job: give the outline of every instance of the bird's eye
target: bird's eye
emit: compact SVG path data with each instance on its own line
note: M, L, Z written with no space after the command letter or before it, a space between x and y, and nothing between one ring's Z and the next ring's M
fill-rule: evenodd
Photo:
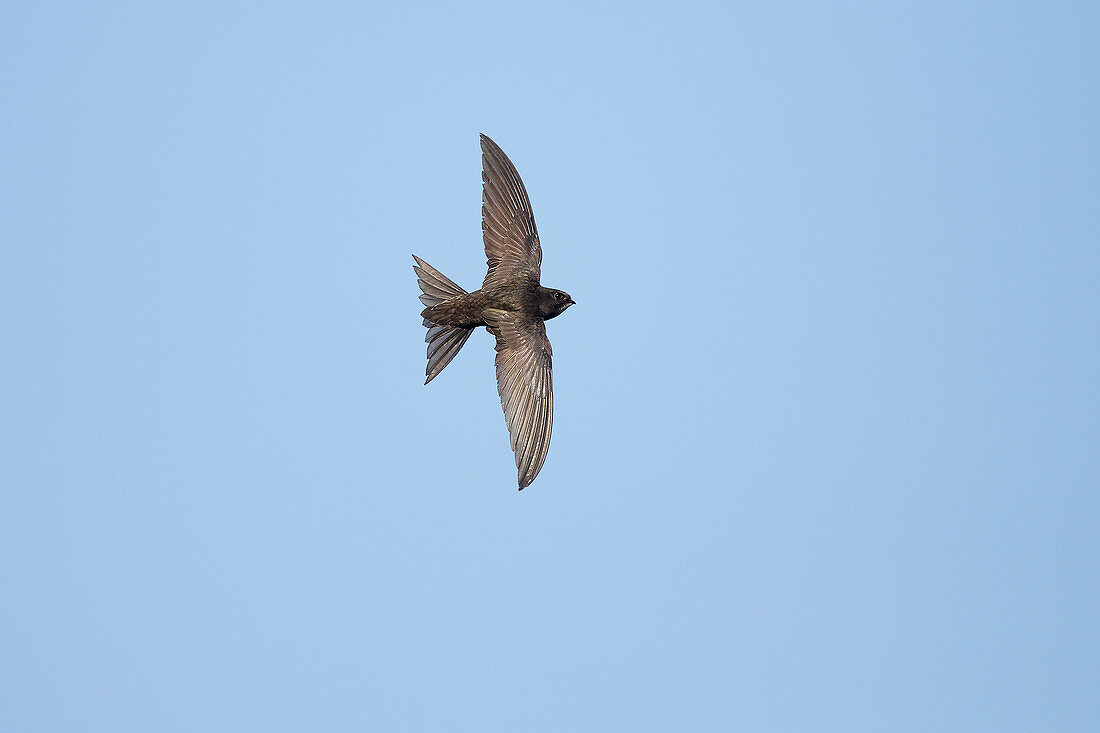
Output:
M556 292L558 293L555 293L555 298L558 300L563 300L564 298L564 294L560 292Z

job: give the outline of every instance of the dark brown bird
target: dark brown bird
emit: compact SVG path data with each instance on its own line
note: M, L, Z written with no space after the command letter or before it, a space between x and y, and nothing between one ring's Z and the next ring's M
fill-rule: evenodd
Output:
M540 471L548 451L552 425L552 352L543 321L556 317L575 302L567 293L540 286L541 248L529 199L518 173L504 152L487 136L481 135L483 174L483 241L489 270L480 289L470 294L413 254L424 309L422 313L427 345L426 384L436 377L455 356L476 327L483 326L496 337L496 364L497 384L515 456L520 491L531 483Z

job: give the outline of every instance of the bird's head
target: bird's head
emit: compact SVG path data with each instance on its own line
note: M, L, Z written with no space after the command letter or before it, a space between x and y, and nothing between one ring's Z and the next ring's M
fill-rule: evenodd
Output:
M539 305L540 315L546 320L553 318L559 315L571 305L575 304L569 294L563 291L543 288L539 298Z

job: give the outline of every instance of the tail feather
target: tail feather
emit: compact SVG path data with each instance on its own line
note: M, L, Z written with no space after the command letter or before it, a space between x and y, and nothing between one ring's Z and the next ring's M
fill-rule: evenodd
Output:
M430 265L413 254L416 263L414 270L418 277L418 283L422 291L420 299L426 306L432 306L458 295L466 294L466 291L436 270Z
M429 329L425 339L428 343L427 351L426 384L436 377L449 363L459 351L471 334L473 329L457 327L432 325Z
M436 377L450 362L468 339L473 329L453 326L436 324L426 318L422 322L428 329L425 339L428 345L427 350L426 384ZM454 297L466 294L466 291L419 258L413 255L417 264L414 267L422 294L419 299L426 306L431 307Z

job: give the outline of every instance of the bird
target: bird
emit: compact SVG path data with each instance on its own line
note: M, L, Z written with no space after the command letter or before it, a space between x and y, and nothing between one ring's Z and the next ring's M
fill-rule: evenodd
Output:
M549 448L553 418L552 351L544 324L576 303L565 291L543 287L540 282L542 251L528 194L514 165L497 144L483 133L480 137L482 156L482 234L488 270L480 289L469 293L416 255L414 269L421 292L423 326L427 327L427 360L425 385L438 376L457 354L476 327L484 327L496 338L495 359L497 385L515 459L519 491L530 485L541 470Z

